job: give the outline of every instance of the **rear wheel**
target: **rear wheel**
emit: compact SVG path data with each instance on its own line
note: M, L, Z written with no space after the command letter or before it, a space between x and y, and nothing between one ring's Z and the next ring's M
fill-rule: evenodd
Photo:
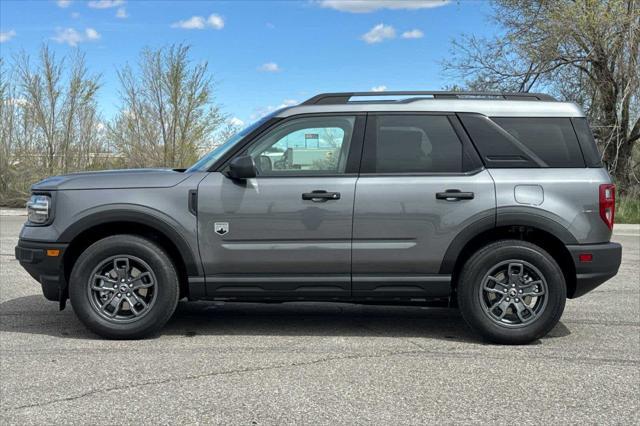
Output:
M557 263L545 250L533 244L517 240L504 240L483 247L472 256L462 269L458 287L458 301L462 315L470 327L490 341L507 344L521 344L528 343L545 335L557 324L563 312L566 300L566 286L563 274Z
M161 247L149 240L133 235L116 235L98 241L85 250L76 262L70 278L70 300L77 315L87 327L101 336L109 338L132 339L145 337L159 331L173 314L178 300L178 279L174 265Z

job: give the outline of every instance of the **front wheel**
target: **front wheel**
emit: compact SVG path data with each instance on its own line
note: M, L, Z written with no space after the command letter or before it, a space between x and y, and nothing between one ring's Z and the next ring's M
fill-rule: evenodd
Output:
M163 249L152 241L133 235L115 235L98 241L86 249L78 259L71 274L69 292L71 303L80 320L90 329L103 337L118 339L133 339L146 337L159 331L173 314L177 305L179 291L178 278L174 265Z
M533 244L517 240L504 240L484 246L470 258L461 271L458 288L458 301L462 315L471 328L490 341L506 344L525 344L544 336L557 324L563 312L566 300L566 286L564 276L556 261L543 249Z

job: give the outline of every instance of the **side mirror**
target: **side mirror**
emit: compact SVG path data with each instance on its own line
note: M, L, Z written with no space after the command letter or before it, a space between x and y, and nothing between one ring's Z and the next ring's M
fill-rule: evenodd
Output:
M229 164L229 169L227 175L230 178L236 180L243 180L256 177L256 166L254 160L251 156L246 155L234 158Z

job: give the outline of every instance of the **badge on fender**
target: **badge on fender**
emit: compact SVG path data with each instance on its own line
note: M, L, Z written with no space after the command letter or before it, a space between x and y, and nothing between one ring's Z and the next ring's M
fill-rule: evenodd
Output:
M228 222L218 222L214 223L214 232L221 236L227 234L229 231L229 226Z

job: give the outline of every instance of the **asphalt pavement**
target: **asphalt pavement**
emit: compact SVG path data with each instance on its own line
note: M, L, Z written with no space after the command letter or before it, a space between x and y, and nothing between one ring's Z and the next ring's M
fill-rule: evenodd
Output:
M623 264L617 277L582 298L569 301L560 323L548 336L528 346L508 347L483 343L467 328L457 310L414 307L377 307L342 304L294 303L275 305L181 302L175 315L159 337L141 341L105 341L88 332L76 318L71 307L59 313L57 303L44 300L39 285L17 263L12 252L24 217L0 216L0 423L5 424L165 424L169 423L232 424L378 424L471 423L568 424L588 423L640 424L640 227L617 228L613 239L623 244Z

